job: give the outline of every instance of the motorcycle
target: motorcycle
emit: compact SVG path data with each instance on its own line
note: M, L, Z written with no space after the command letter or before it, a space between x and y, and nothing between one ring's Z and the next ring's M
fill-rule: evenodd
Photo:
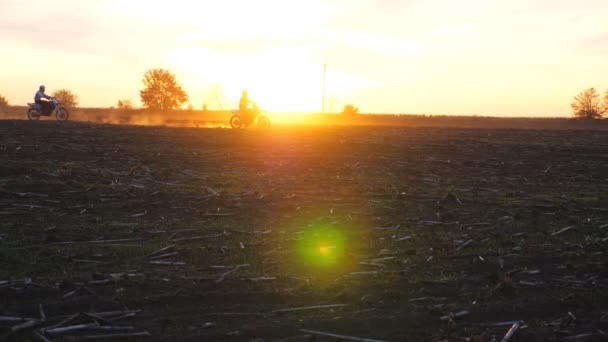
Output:
M64 121L68 120L69 116L68 110L64 107L63 102L59 101L53 96L50 101L54 104L54 109L48 112L44 112L42 106L36 103L28 103L29 108L27 112L27 116L29 120L39 120L41 116L51 116L54 111L57 121Z
M230 124L232 128L237 129L246 127L253 123L253 124L257 124L259 128L265 129L270 127L270 120L265 111L260 111L256 104L251 111L253 117L248 118L242 113L238 110L232 110L232 115L230 119Z

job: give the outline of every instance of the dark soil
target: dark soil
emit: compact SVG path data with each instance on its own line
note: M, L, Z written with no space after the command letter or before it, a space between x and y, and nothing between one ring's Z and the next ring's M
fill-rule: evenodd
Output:
M73 314L81 314L61 327L92 322L100 326L128 326L127 333L148 332L150 341L257 340L321 341L329 339L306 330L370 339L397 341L482 341L501 340L515 320L524 322L509 341L605 340L608 329L608 132L370 127L322 127L245 130L148 127L52 122L0 121L0 340L28 340L38 333L53 341L71 341L93 336L116 334L98 327L55 335L47 329ZM81 313L136 310L135 314L110 321ZM41 318L40 306L47 319L31 328L13 329L16 325ZM26 318L22 321L1 321L4 316Z

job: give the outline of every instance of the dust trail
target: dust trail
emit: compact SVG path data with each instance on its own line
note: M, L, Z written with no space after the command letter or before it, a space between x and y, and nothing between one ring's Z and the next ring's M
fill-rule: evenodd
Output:
M431 115L417 114L370 114L348 115L336 113L267 113L271 121L273 127L289 125L306 126L368 126L460 128L508 129L595 130L608 131L608 120L581 120L564 117L504 117L482 116ZM88 108L69 108L70 116L69 120L99 123L126 125L186 127L228 128L231 111L174 110L163 113L157 113L142 109ZM0 109L0 120L27 120L27 106L10 106ZM45 117L41 120L55 120L55 117Z
M75 111L71 118L73 121L81 121L110 124L148 126L188 127L211 128L229 128L229 122L230 114L225 112L210 112L204 113L201 111L172 111L165 113L152 112L138 109L130 110L100 109L80 109Z

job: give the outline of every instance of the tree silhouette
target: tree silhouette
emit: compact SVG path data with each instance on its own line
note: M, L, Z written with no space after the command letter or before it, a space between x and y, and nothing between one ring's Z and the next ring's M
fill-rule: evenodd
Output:
M353 104L348 104L343 107L342 112L343 115L354 115L358 114L359 110L359 108L354 106Z
M180 107L184 103L188 100L188 95L177 82L174 75L167 70L161 69L149 69L144 75L143 81L144 87L140 92L141 101L146 108L163 111Z
M78 104L78 97L69 90L67 89L60 89L52 93L52 96L63 102L64 105L69 108L73 108L77 106Z
M603 106L604 114L608 114L608 90L605 91L603 101Z
M0 113L5 113L7 109L9 106L7 99L4 96L0 95Z
M9 106L8 102L4 96L0 95L0 109L3 109Z
M604 110L601 103L600 96L593 87L588 89L580 93L574 97L574 101L571 105L573 112L574 116L578 118L589 119L594 119L601 118Z

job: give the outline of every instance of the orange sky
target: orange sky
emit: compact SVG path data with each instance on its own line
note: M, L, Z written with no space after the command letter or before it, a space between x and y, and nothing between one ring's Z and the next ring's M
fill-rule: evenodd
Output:
M320 111L321 105L323 64L327 64L327 110L339 111L345 103L354 103L365 113L393 113L558 116L571 114L569 105L575 93L592 86L603 92L608 88L608 2L603 0L313 0L301 1L257 0L188 1L98 0L67 0L43 1L1 0L0 5L0 92L14 105L30 101L39 84L45 84L50 92L58 88L68 88L78 95L82 106L108 107L115 105L118 99L130 99L138 106L142 75L147 69L161 67L173 71L190 96L190 102L196 109L207 103L209 108L218 107L218 96L225 107L234 107L243 88L265 109L280 111Z

